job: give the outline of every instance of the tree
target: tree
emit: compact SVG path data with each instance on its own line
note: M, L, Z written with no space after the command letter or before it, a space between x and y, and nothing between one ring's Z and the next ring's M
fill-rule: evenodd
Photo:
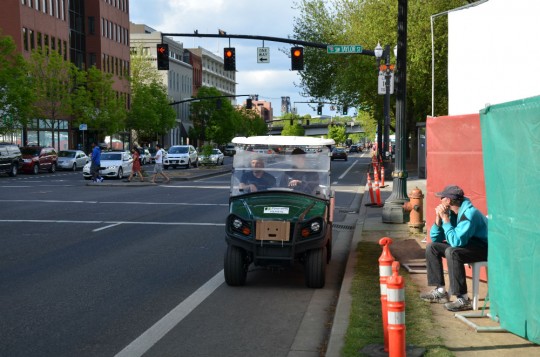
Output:
M128 127L137 131L139 141L153 141L158 136L166 133L175 126L176 113L170 104L167 94L167 90L162 81L161 75L151 61L149 54L145 54L140 44L137 52L132 54L130 60L130 78L132 94L131 110L128 114Z
M73 112L75 116L74 124L87 123L89 130L94 130L105 136L114 134L125 128L127 114L124 101L116 97L112 87L113 82L112 75L103 72L93 66L87 71L80 71L76 78L77 87L73 96Z
M145 141L151 141L156 139L156 136L163 135L173 128L175 124L176 113L170 105L170 102L166 94L166 90L162 83L153 82L149 84L141 84L133 94L131 109L128 115L128 127L137 131L139 139Z
M377 43L393 45L397 43L397 31L388 29L397 29L397 0L368 0L362 1L336 0L330 3L324 0L299 0L300 16L295 19L294 37L303 40L325 43L341 43L362 44L365 48L374 49ZM304 52L305 70L300 72L301 80L300 86L306 94L312 97L356 106L368 111L375 120L382 117L383 97L377 94L377 73L376 62L373 57L353 55L326 55L319 49L307 47ZM430 1L408 1L408 17L416 21L408 21L407 72L407 130L414 132L416 128L416 120L423 121L431 111L431 39L430 16L469 3L463 0L434 0ZM445 74L447 66L447 17L440 17L434 24L436 75L435 79L437 96L435 106L437 115L447 115L447 79Z
M27 74L27 67L26 62L21 55L17 53L15 44L11 37L0 35L0 135L7 134L27 124L28 119L30 118L33 99L32 80Z
M75 89L75 81L79 76L79 71L75 65L68 61L64 60L61 54L54 50L49 50L48 48L34 50L31 55L29 63L29 69L30 75L33 79L33 90L35 95L34 106L34 117L49 119L49 129L54 132L59 122L58 119L67 119L72 113L72 95ZM52 141L53 146L55 141L53 136Z
M337 143L345 143L347 137L346 133L346 129L345 126L332 124L333 125L329 125L328 130L328 138L335 139L333 140Z

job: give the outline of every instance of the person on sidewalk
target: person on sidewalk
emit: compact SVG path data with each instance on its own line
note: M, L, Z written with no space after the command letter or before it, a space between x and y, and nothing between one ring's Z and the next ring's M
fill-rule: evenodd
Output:
M92 176L92 182L101 182L104 180L103 179L100 175L100 168L101 162L100 164L101 152L101 146L96 142L94 143L93 144L93 148L91 157L91 161L90 172Z
M166 180L166 184L170 183L170 178L164 174L163 169L163 161L165 153L160 144L156 145L157 150L154 158L155 160L154 173L152 177L152 183L156 183L155 180L158 174L162 176Z
M140 182L144 182L144 178L141 171L140 155L138 149L134 147L131 151L133 160L132 170L127 180L130 183L134 175L137 176L137 174L140 178Z
M431 242L425 248L428 286L436 286L432 291L419 295L422 300L434 303L444 303L447 310L452 311L463 311L472 309L471 301L468 296L464 264L487 260L488 250L488 234L487 219L485 215L473 206L460 187L453 185L449 185L441 192L436 193L436 196L441 198L441 202L435 209L435 222L430 231ZM449 295L445 288L445 282L443 272L442 258L447 258L448 272L451 293L457 297L454 302L449 302Z

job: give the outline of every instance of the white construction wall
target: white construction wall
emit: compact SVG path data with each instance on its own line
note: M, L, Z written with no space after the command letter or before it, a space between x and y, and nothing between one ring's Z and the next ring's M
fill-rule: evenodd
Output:
M495 104L540 95L540 0L490 0L480 5L449 13L449 50L448 69L449 91L449 115L477 113L488 104Z

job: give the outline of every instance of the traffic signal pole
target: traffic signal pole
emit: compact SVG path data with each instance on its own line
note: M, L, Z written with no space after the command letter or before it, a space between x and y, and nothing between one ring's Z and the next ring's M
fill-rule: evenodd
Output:
M193 33L161 33L163 43L163 36L176 37L184 37L219 38L233 38L255 40L260 40L285 43L296 45L301 45L307 47L311 47L315 48L326 49L330 45L328 44L306 41L295 39L283 38L266 36L242 35L228 34L224 33L214 34L201 34L197 32ZM355 54L370 56L375 56L374 51L372 50L367 50L363 49L361 53L350 53Z

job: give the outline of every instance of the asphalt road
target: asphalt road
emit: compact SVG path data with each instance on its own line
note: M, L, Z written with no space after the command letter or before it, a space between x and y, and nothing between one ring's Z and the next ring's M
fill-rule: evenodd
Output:
M358 185L369 161L356 155L347 162L332 162L332 176L336 197L333 262L329 265L327 283L324 289L305 288L302 265L278 272L251 268L246 286L233 288L226 285L223 278L224 221L228 211L229 174L205 179L154 186L88 186L79 171L0 178L0 317L0 356L248 356L318 356L326 341L349 247L356 212L350 210L357 196Z

